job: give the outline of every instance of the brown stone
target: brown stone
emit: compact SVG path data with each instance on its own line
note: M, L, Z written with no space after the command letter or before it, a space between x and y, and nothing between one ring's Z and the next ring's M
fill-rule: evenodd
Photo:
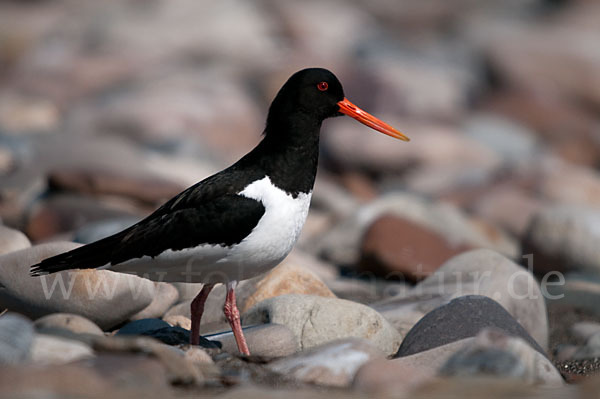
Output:
M257 282L254 290L247 298L240 309L242 313L246 311L259 302L269 298L287 294L303 294L334 298L336 297L327 286L312 272L295 263L284 262L273 269Z
M361 260L359 266L360 272L371 272L386 278L402 278L412 281L418 281L433 273L447 260L457 254L473 248L463 243L453 244L439 234L404 218L387 214L380 217L370 226L363 238L361 249Z

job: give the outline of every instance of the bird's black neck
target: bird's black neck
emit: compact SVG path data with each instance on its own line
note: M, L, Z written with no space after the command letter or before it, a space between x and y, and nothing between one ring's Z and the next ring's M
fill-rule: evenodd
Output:
M263 140L248 154L238 162L238 167L249 167L258 168L260 172L268 176L274 185L295 197L299 194L312 191L316 175L318 161L319 143L319 135L321 122L309 117L304 117L300 112L280 119L269 116Z

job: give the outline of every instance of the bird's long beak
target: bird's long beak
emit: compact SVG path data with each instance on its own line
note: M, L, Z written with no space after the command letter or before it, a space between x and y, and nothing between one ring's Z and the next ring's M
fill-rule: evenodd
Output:
M391 126L370 114L361 109L352 103L346 98L345 98L337 103L340 109L340 112L353 118L367 126L373 129L390 136L405 141L410 141L410 139L400 132Z

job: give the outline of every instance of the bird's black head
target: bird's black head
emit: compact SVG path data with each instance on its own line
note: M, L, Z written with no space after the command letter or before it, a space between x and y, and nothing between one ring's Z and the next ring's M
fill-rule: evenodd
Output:
M280 90L270 106L268 123L277 121L280 117L295 115L299 118L308 118L312 119L319 125L326 118L339 115L339 107L337 103L344 99L344 92L341 84L335 75L331 72L325 69L319 68L309 68L297 72L290 77Z
M310 68L299 71L292 75L279 91L272 103L270 108L265 132L267 136L282 138L286 137L291 139L295 136L302 135L306 136L307 132L313 132L313 136L318 135L320 126L323 120L327 118L344 114L353 118L375 130L399 139L408 141L407 137L389 125L359 108L345 98L342 85L334 74L326 69L318 68Z

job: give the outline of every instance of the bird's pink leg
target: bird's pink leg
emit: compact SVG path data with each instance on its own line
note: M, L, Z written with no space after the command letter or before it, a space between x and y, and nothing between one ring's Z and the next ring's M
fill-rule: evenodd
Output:
M191 303L190 307L191 315L191 324L190 345L199 345L199 337L200 323L201 319L204 309L205 303L210 292L214 286L214 284L204 284L200 292L194 299Z
M227 291L226 300L224 306L224 313L231 327L240 353L244 355L250 355L250 353L241 327L239 311L237 307L235 293L236 281L231 281L227 283Z

